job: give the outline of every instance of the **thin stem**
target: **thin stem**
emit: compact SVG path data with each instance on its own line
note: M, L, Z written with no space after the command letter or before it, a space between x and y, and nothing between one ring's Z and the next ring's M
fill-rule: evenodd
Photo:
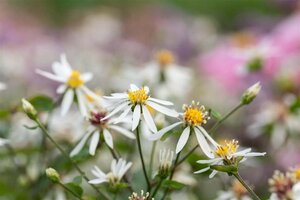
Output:
M152 176L153 164L155 152L156 151L157 141L153 141L155 142L153 143L151 153L149 167L149 172L148 173L151 178Z
M154 194L152 194L150 199L155 197L156 193L158 192L161 185L164 179L161 178L156 187L153 193Z
M71 193L72 195L78 199L82 200L82 198L75 193L63 184L64 183L59 182L57 183L67 191Z
M173 165L173 168L169 177L169 180L172 180L173 177L177 166L179 165L177 165L180 155L180 151L177 155ZM164 193L163 198L162 196L161 200L164 200L167 196L170 190L168 189L170 188L167 188Z
M44 125L42 124L38 118L36 118L35 121L44 134L55 146L62 154L63 155L73 164L75 168L89 184L89 180L88 178L85 174L79 167L76 162L73 161L70 157L56 142L50 135L48 131ZM91 184L89 185L94 188L98 193L104 197L104 199L108 200L109 198L109 197L98 189L95 185Z
M139 127L141 125L137 125L139 126L136 128L137 141L138 149L140 157L140 158L142 165L143 171L147 185L147 191L149 191L151 187L149 179L147 175L147 173L144 160L141 146L140 136Z
M261 200L257 195L252 189L242 178L239 174L238 171L237 173L233 173L233 174L238 181L245 187L250 194L254 200Z

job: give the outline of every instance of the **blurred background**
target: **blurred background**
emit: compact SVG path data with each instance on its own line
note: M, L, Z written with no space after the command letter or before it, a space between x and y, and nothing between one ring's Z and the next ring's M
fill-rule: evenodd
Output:
M263 197L268 198L268 180L276 169L286 170L300 163L300 115L299 111L300 103L299 93L300 87L300 2L296 0L168 0L161 1L113 0L3 0L0 3L0 82L5 83L6 89L0 92L0 138L10 138L18 163L30 178L16 174L9 160L10 151L4 148L0 149L0 199L47 199L59 199L48 194L48 186L42 176L44 168L40 166L38 145L40 141L33 132L23 128L23 124L29 123L24 116L14 109L19 103L21 98L41 94L57 97L55 92L57 84L34 73L37 68L50 71L52 62L59 60L60 54L65 53L73 68L93 72L94 76L90 86L107 95L112 91L125 91L130 83L142 84L146 83L151 85L154 78L148 75L149 63L156 62L156 54L159 50L166 49L173 53L178 71L169 72L168 94L153 87L157 96L175 102L179 111L183 103L188 103L194 99L223 115L239 102L241 95L246 88L259 80L264 88L254 103L237 113L222 126L216 138L238 138L241 146L250 147L258 151L266 151L269 155L241 169L242 173L256 188ZM217 191L227 188L223 178L211 180L204 176L191 173L200 167L194 163L201 155L200 151L192 157L183 169L187 173L178 175L180 180L186 180L191 187L178 194L177 198L196 199L214 199ZM63 119L57 118L52 127L57 139L70 148L76 143L82 134L82 127L72 127L78 118L75 114ZM126 149L121 141L119 145Z

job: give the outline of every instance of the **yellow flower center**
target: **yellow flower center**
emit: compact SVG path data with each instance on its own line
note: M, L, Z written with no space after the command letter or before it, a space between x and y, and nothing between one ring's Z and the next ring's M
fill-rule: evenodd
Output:
M238 143L238 141L234 140L233 140L229 142L225 141L225 143L217 147L217 148L214 153L215 153L216 156L226 159L232 155L232 154L236 153L239 146Z
M67 85L72 88L77 88L84 84L84 82L81 78L81 75L79 71L75 70L74 69L71 73L71 74L67 82Z
M205 110L205 107L203 106L198 106L200 105L199 102L195 103L194 100L190 106L184 105L183 106L184 113L183 116L184 120L188 125L192 126L196 126L201 125L206 123L209 118L207 115L208 114Z
M173 63L174 59L174 58L173 54L170 51L164 50L157 52L156 57L157 62L159 63L161 67L164 67L172 63Z
M297 181L299 181L300 179L300 167L296 168L294 171L294 175Z
M145 88L146 87L143 87L137 90L131 91L129 91L127 92L129 100L130 100L132 104L142 104L146 102L146 101L149 97L148 93Z
M241 32L234 34L232 38L232 41L234 45L240 48L246 48L254 44L255 42L255 38L251 33L247 32Z

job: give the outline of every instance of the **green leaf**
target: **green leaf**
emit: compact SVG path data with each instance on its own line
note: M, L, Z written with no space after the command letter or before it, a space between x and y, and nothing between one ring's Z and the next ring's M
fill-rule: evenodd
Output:
M52 98L49 97L44 95L37 95L39 96L35 96L29 99L29 102L34 106L36 110L40 112L41 111L49 111L53 109L54 107L54 103L52 99Z
M10 116L10 112L7 110L0 110L0 119L5 119L9 117Z
M162 185L162 187L166 188L175 189L173 190L178 190L182 189L185 185L185 184L172 180L165 180Z
M37 129L39 127L37 126L33 126L23 125L26 129L33 130Z
M81 184L82 182L82 176L78 176L74 177L74 178L72 182L77 184Z
M73 182L71 182L63 185L66 187L71 191L76 194L76 195L81 197L83 193L83 189L77 184Z

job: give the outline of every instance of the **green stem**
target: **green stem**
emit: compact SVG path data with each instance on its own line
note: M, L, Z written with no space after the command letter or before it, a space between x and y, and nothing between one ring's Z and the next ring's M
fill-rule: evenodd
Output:
M59 182L57 183L67 191L69 192L75 197L80 200L82 200L82 198L75 193L63 184L64 183Z
M137 125L139 126L136 128L137 141L138 149L140 157L140 158L142 165L143 171L147 185L147 191L150 191L151 185L149 179L147 175L147 173L144 160L141 146L140 136L139 127L141 125Z
M157 141L154 141L153 145L152 146L151 154L150 158L149 171L148 173L151 178L152 176L153 164L155 152L156 151Z
M173 165L173 168L169 177L169 180L172 180L173 177L177 166L179 165L177 165L180 155L180 151L177 155ZM161 200L164 200L167 196L170 190L168 189L170 188L167 188L164 193L163 198L162 196Z
M254 200L261 200L257 195L252 189L242 178L239 174L238 171L237 173L233 173L233 174L238 181L245 187L250 194Z
M73 164L75 168L82 176L88 183L89 181L89 180L87 176L85 174L79 167L76 162L73 161L70 157L56 142L50 135L48 131L44 125L42 124L38 118L37 118L33 121L35 121L44 134L55 146L62 154L64 156ZM91 184L89 185L94 188L99 194L103 196L104 199L108 200L109 198L109 197L98 189L95 185Z
M150 199L154 198L157 192L158 192L161 185L164 179L161 178L156 187L153 193L154 194L152 194Z

